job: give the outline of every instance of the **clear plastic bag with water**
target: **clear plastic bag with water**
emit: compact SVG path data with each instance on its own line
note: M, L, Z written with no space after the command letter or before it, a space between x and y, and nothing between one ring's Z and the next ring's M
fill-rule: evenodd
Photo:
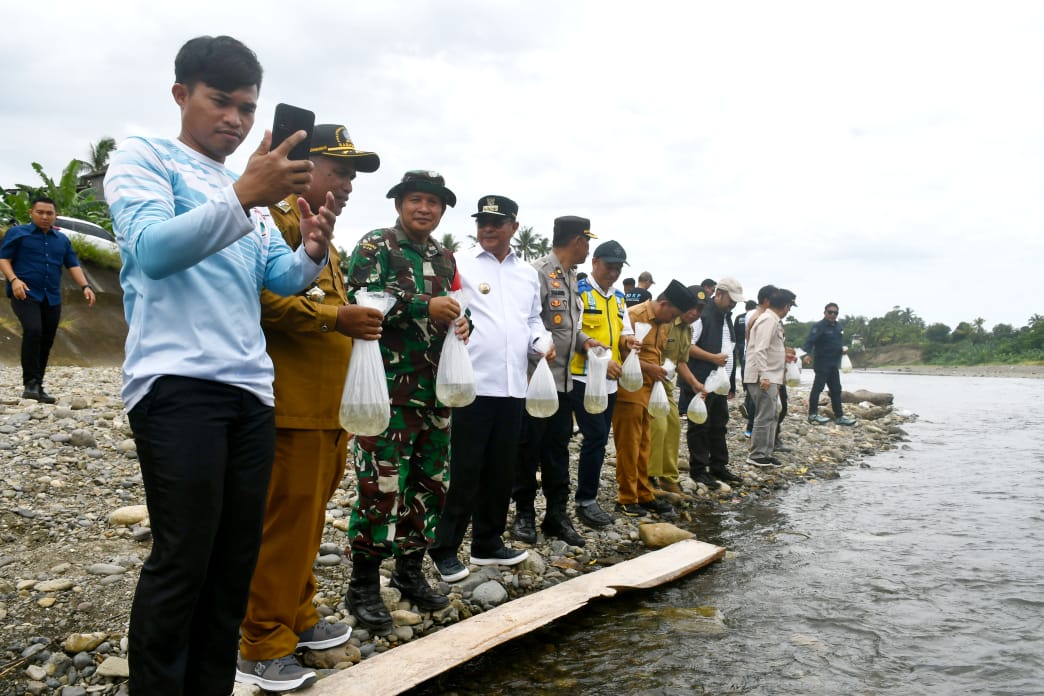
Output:
M525 406L527 413L536 418L547 418L555 414L559 407L557 389L548 362L542 357L538 362L530 378L526 394ZM534 348L537 352L545 355L550 349L552 337L548 334L536 340Z
M631 350L623 362L621 368L621 373L618 379L619 388L633 392L638 391L644 386L639 357L640 347ZM644 322L636 322L634 328L635 337L639 342L643 341L653 326Z
M848 373L852 372L853 366L851 360L847 354L843 354L841 360L840 364L840 368L841 372Z
M706 405L700 394L695 394L689 404L686 413L688 419L694 423L699 424L706 422L708 415Z
M595 347L587 351L587 372L584 399L584 408L588 413L595 414L604 412L608 407L607 369L612 354L607 350L600 347Z
M357 435L370 436L379 435L387 429L390 419L390 402L383 362L378 341L355 339L339 408L339 422L346 431ZM386 314L394 304L397 298L384 292L358 291L355 300L360 306L375 308Z
M730 388L730 382L724 368L720 367L715 369L710 373L705 381L705 387L708 392L720 395L727 395Z
M785 368L785 382L787 387L795 387L800 386L801 378L801 367L799 361L795 361L791 362L787 362Z
M650 414L654 418L662 418L667 416L670 411L670 403L662 380L656 380L651 391L649 404L647 408Z
M436 396L441 403L449 407L463 407L473 402L476 395L476 387L474 371L470 356L464 343L455 333L455 327L452 323L444 341L436 376ZM456 290L447 294L460 303L462 317L466 306L466 294L464 290Z

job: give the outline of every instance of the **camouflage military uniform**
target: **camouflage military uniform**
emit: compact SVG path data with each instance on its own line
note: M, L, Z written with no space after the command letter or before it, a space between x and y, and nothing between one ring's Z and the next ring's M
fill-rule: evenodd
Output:
M450 409L436 403L435 373L448 325L428 318L428 299L446 294L455 279L456 264L452 254L432 238L423 247L412 242L400 226L372 231L362 238L349 259L348 279L351 297L357 290L386 291L398 299L385 318L380 346L391 402L391 419L388 429L379 436L355 438L353 447L359 494L350 518L349 533L351 555L373 558L399 556L426 549L433 537L449 482L448 462Z

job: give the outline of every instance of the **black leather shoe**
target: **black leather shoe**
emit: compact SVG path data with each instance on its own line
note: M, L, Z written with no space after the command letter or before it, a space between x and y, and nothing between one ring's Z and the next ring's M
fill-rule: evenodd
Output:
M40 387L39 385L37 400L42 403L48 404L52 404L56 403L56 399L45 392L41 383Z
M532 544L536 543L537 537L535 525L535 516L534 512L525 511L521 512L517 512L511 530L511 535L513 539L526 543Z
M727 467L721 466L723 467L715 467L710 470L710 475L718 480L731 484L736 483L742 483L742 478L729 471Z
M588 503L576 505L576 513L580 520L589 527L598 528L604 527L613 523L613 518L600 507L596 501L592 501Z
M639 505L647 511L655 513L661 517L668 518L674 517L676 513L675 508L669 503L659 498L654 498L649 501L639 502Z
M545 535L557 538L572 546L583 547L586 545L586 540L575 529L567 516L556 516L552 517L546 517L542 523L541 528Z
M23 399L30 399L39 401L41 391L40 384L34 380L31 380L24 385L24 390L22 396Z
M691 478L695 481L704 484L708 489L713 490L720 488L720 482L709 473L705 467L701 467L694 473L690 471Z

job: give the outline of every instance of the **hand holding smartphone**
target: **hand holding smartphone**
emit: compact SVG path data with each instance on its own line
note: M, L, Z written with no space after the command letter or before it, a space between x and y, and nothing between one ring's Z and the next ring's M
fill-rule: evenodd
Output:
M276 106L272 133L271 150L273 150L291 135L300 130L306 131L308 135L305 139L294 146L287 155L289 160L308 160L311 139L314 128L315 116L314 112L287 104L281 103Z

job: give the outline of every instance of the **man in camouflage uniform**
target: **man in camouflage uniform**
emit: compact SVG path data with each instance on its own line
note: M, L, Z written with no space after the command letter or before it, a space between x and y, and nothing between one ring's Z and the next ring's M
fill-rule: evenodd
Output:
M430 587L422 572L423 555L434 537L449 481L448 461L450 409L436 403L435 372L446 333L454 324L459 335L466 339L467 325L458 302L447 295L456 278L456 265L453 255L431 236L447 207L455 205L456 197L437 172L409 171L386 196L394 199L398 218L394 227L371 231L362 238L351 255L348 268L349 296L359 290L384 291L397 297L385 318L380 345L391 403L391 419L387 430L379 436L355 437L353 449L359 491L349 524L350 552L353 565L346 603L362 625L378 632L392 628L392 618L380 598L379 569L382 558L396 557L396 568L390 583L423 611L445 607L449 601Z

